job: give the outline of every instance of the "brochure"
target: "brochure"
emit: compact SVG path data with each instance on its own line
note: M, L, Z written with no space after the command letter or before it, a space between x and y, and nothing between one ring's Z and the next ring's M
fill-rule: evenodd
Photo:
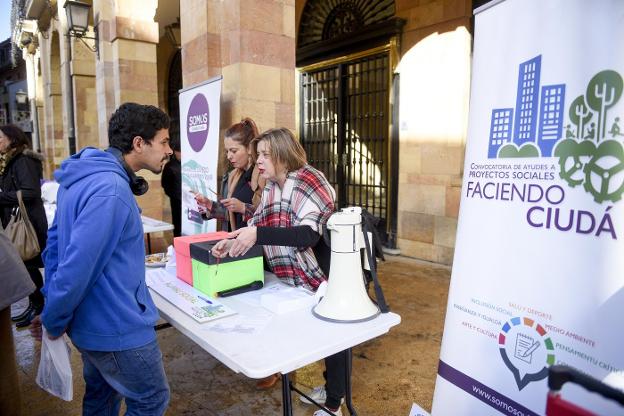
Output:
M216 298L211 298L174 276L165 269L146 270L146 282L149 287L175 306L201 323L211 321L236 314L235 311L219 302Z

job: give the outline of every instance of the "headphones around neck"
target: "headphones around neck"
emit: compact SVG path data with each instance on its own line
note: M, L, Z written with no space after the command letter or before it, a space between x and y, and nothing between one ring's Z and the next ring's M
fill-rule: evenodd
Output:
M123 154L121 150L115 147L109 147L106 151L114 156L119 161L129 177L129 183L131 190L133 194L139 196L144 194L149 190L149 185L147 181L142 177L136 175L134 171L130 168L124 159Z

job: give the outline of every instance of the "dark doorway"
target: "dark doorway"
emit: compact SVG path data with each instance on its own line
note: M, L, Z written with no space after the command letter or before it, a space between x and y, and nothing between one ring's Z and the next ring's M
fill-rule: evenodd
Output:
M394 0L366 0L355 2L348 0L309 0L304 8L299 29L297 56L297 64L300 68L300 138L311 164L323 172L337 192L337 207L361 206L379 219L378 230L388 246L395 247L398 167L395 162L398 151L398 135L393 116L395 109L391 105L398 97L398 88L393 71L398 51L397 44L404 22L395 17Z
M389 115L389 60L388 51L307 72L302 72L301 87L301 139L311 164L324 172L330 182L336 189L338 207L353 206L363 207L380 219L379 230L385 233L387 227L389 179L388 163Z
M168 110L171 121L169 132L171 140L180 140L180 126L179 103L179 90L183 88L182 74L181 51L179 48L175 53L170 63L169 72L167 94L167 102Z

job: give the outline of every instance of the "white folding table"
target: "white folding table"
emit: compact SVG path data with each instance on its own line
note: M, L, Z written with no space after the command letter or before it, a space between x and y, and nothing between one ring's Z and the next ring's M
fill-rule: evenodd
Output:
M148 254L152 254L151 247L151 243L150 234L155 232L159 232L173 230L174 228L173 224L167 223L163 221L157 220L149 217L141 216L143 227L144 234L147 236L147 248Z
M292 415L291 384L288 379L288 373L342 351L349 350L348 363L350 367L351 348L366 341L387 333L391 327L398 325L401 319L399 315L391 312L380 315L369 321L356 323L334 323L321 320L313 316L311 310L307 308L284 314L274 314L258 304L262 291L257 291L258 305L238 299L238 296L219 298L220 302L239 313L235 315L206 323L199 323L150 288L150 293L162 317L172 325L233 371L257 379L281 372L284 415ZM217 330L228 326L228 322L243 322L247 319L254 320L259 316L265 317L265 324L253 331L245 330ZM355 414L351 403L350 380L350 368L347 368L347 404L351 414ZM270 281L277 278L271 273L265 272L265 281ZM146 273L153 272L148 269Z

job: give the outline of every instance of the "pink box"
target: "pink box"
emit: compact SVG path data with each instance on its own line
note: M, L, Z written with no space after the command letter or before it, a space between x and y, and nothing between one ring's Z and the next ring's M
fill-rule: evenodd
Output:
M220 240L228 237L228 232L220 231L216 232L177 237L174 238L174 247L176 255L176 273L178 278L192 286L193 282L192 264L190 254L190 245L193 243L215 240Z

